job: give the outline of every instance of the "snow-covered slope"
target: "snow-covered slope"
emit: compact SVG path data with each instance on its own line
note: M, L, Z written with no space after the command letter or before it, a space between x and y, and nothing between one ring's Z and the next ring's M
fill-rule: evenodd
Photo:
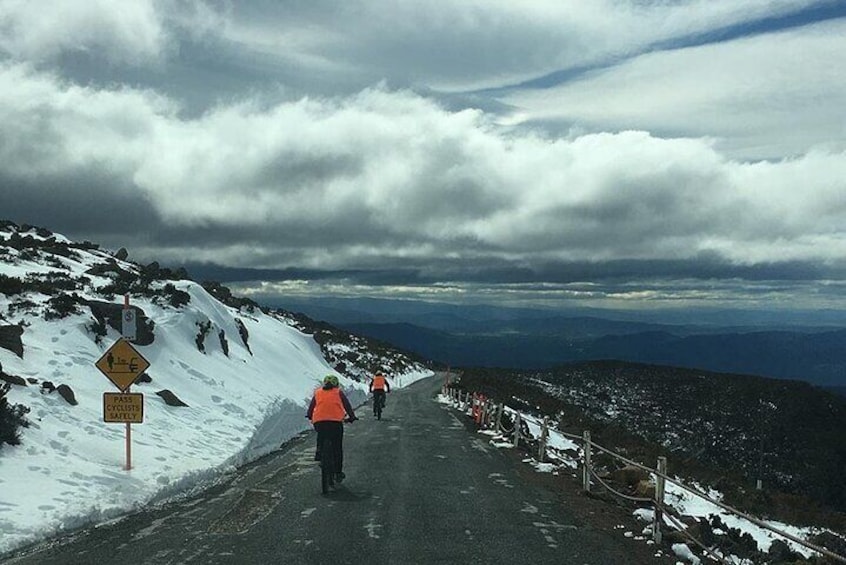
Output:
M0 340L0 378L13 383L7 401L28 407L29 427L21 429L21 445L0 445L0 553L83 523L101 521L212 479L234 466L264 455L309 426L303 412L313 390L326 374L334 373L313 337L295 328L289 317L246 305L237 308L221 303L197 283L165 273L172 280L152 279L142 266L117 258L89 244L77 244L43 230L0 223L0 328L13 337L21 325L22 357L15 352L14 340ZM140 309L141 325L152 330L152 343L135 347L150 362L149 381L133 385L132 391L144 393L144 423L132 426L132 470L125 470L125 425L103 422L103 393L118 390L94 365L121 334L109 324L102 302L118 312L123 303L122 284L128 288L132 307ZM431 374L424 366L405 360L395 382L401 387ZM341 375L341 383L354 405L365 398L366 385ZM169 390L188 406L169 406L156 392ZM71 404L53 388L68 386L77 404ZM350 374L363 371L352 354L346 359Z

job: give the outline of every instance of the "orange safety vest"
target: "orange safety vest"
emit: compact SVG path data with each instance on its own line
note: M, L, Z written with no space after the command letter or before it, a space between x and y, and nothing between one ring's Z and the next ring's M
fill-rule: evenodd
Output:
M334 387L330 389L319 388L314 392L315 404L311 419L312 423L324 421L334 421L341 422L344 420L346 412L342 401L340 388Z
M386 380L384 376L373 376L372 389L375 390L385 390L385 384Z

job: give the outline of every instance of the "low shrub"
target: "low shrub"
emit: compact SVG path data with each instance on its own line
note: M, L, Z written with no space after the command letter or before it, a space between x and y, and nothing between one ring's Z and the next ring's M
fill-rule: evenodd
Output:
M0 449L3 444L16 445L20 445L20 428L30 426L25 417L30 410L29 408L22 405L12 404L8 402L7 394L11 386L9 383L0 383Z

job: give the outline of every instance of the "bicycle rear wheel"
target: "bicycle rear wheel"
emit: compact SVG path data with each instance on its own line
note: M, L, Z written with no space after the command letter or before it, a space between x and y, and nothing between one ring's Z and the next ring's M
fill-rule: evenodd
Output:
M381 396L377 396L374 400L374 410L377 420L381 420L382 410L382 403Z
M334 485L335 464L334 460L333 443L328 439L324 439L321 443L321 489L323 494L327 494Z

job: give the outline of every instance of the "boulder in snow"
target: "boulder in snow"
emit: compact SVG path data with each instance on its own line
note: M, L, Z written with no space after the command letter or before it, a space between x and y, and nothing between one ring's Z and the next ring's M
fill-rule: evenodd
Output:
M179 399L174 393L167 389L156 392L164 401L167 405L177 407L187 407L188 405Z
M0 368L0 380L7 382L11 384L22 386L27 386L27 381L23 378L15 375L11 375L4 373Z
M0 347L4 348L16 354L19 358L23 358L23 346L21 338L23 331L23 327L19 325L7 325L3 326L0 326Z
M65 384L60 384L56 389L62 398L71 405L77 405L78 403L75 397L75 395L71 387Z

